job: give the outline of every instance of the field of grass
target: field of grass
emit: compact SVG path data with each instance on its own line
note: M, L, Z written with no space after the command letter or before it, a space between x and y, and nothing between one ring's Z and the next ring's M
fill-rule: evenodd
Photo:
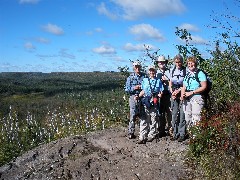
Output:
M26 151L40 144L71 135L84 133L98 129L102 129L115 124L121 124L126 122L128 114L127 104L123 99L124 94L123 87L125 79L120 73L108 72L91 72L87 73L0 73L0 141L1 145L0 150L0 165L5 163Z

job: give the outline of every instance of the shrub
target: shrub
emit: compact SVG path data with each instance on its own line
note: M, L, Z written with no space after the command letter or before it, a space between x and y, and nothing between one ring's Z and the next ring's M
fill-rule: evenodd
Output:
M190 131L193 136L190 141L190 145L189 145L192 156L198 159L199 163L204 170L205 175L211 178L215 177L226 179L222 177L231 178L229 177L234 177L233 179L236 179L240 177L240 114L240 102L235 102L232 104L228 104L225 109L225 111L218 114L209 118L206 111L203 115L201 121L195 126L190 129Z

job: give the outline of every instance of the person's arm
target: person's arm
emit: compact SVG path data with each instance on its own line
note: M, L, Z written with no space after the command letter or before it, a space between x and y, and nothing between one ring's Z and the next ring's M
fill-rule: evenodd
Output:
M142 98L143 97L145 93L143 89L139 94L139 98Z
M200 83L200 87L198 89L194 90L193 94L199 94L206 90L207 88L207 78L205 74L201 71L198 73L198 75Z
M184 100L185 96L186 87L183 83L183 87L181 89L181 95L180 100Z
M169 89L172 95L172 98L175 98L180 92L181 94L181 88L183 87L181 87L178 89L173 90L173 84L171 79L169 82Z
M200 82L201 85L202 86L197 89L193 91L191 91L193 95L194 94L199 94L205 90L206 90L207 86L207 81L204 81Z

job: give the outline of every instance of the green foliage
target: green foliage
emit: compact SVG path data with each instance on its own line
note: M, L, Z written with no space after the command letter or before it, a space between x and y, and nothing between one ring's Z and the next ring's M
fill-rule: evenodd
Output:
M210 93L210 103L207 109L203 112L201 120L198 125L191 127L189 132L191 136L190 141L190 156L195 164L199 164L204 170L203 174L210 179L240 179L240 108L240 97L239 99L240 91L240 68L239 60L240 54L240 46L235 42L231 42L230 38L227 33L222 34L222 40L216 42L215 50L209 53L213 56L208 59L203 59L197 48L191 45L191 34L185 30L177 28L176 35L180 37L185 43L185 45L177 45L176 47L185 59L189 56L196 56L198 60L198 67L206 71L211 78L213 85L212 90ZM225 50L220 51L220 42L222 47L225 47Z
M232 43L227 36L223 34L223 39L224 39L223 43L228 47L223 51L220 51L219 48L220 42L216 42L216 50L211 53L213 57L212 61L211 63L213 67L215 67L212 71L212 75L213 79L216 83L214 85L215 91L219 93L214 94L216 98L215 98L217 102L216 103L221 105L230 102L237 100L239 100L240 90L240 65L239 61L240 53L239 49L240 49L239 45L236 42Z
M48 74L36 73L0 73L0 87L10 87L6 89L1 93L0 131L0 165L10 161L24 152L42 143L46 143L54 140L72 135L80 134L124 123L128 115L128 111L124 107L124 102L123 98L124 92L122 88L119 84L125 78L119 73L96 73L54 73ZM20 88L15 84L21 84ZM42 91L36 92L37 89Z
M195 126L190 129L192 136L189 147L191 152L191 155L195 157L199 162L201 166L204 170L204 174L211 179L213 178L218 179L238 179L240 176L240 113L240 105L239 101L229 105L227 109L223 112L217 115L211 117L210 119L203 115L201 120L198 125Z

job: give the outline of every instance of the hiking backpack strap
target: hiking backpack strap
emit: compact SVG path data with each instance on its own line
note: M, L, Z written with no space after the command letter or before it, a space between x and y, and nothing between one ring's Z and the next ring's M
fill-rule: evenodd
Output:
M198 70L195 72L195 77L196 81L200 84L200 81L198 75L201 70L200 69L196 69ZM205 75L206 75L204 71L202 71Z
M155 79L155 83L153 87L154 88L152 88L150 80L150 78L148 78L149 83L152 96L157 83L157 79Z
M181 67L183 68L183 77L187 76L186 75L186 67L185 66Z
M175 69L176 71L176 66L175 65L172 71L172 79L173 77Z

